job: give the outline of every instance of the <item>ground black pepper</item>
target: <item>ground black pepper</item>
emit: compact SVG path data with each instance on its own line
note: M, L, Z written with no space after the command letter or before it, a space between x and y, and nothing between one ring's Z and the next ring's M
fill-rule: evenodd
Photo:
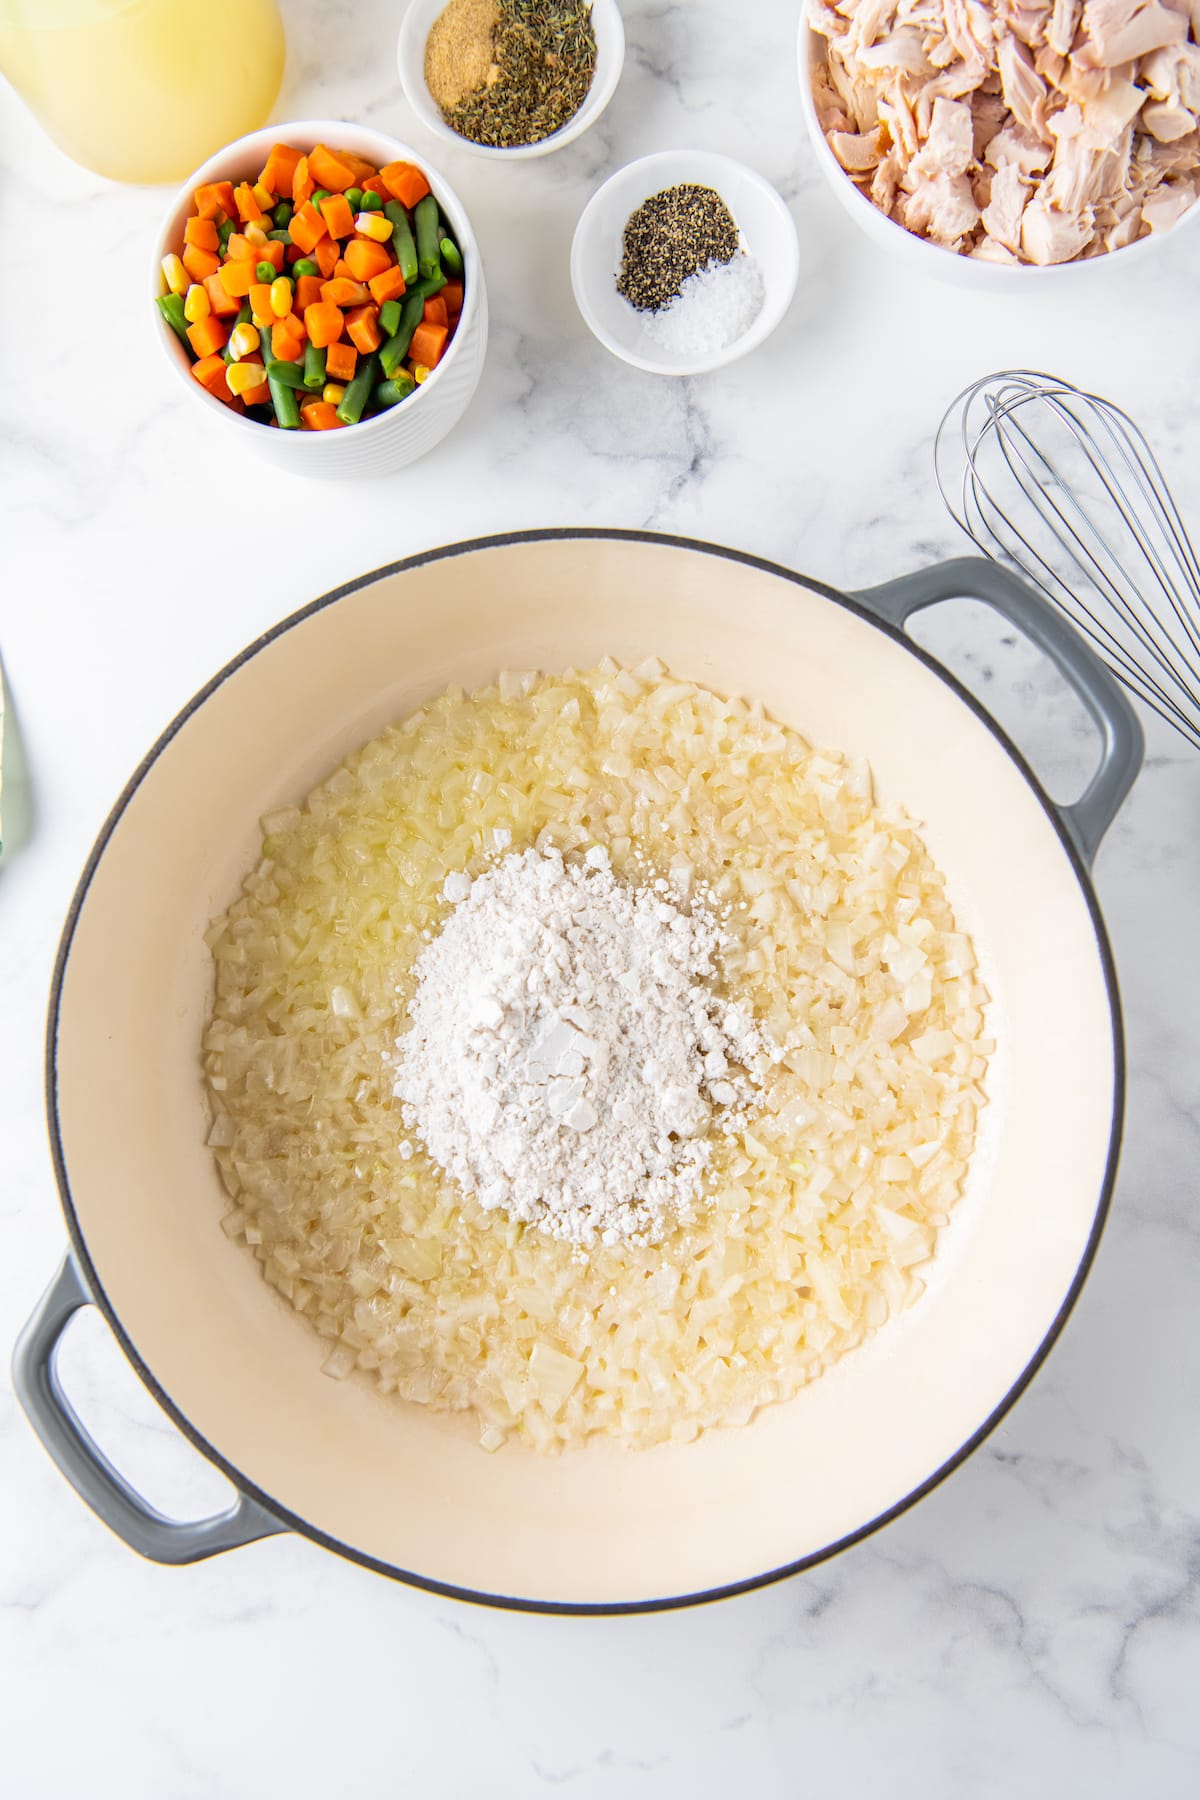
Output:
M475 143L496 148L509 148L539 142L561 129L575 116L587 95L595 73L597 50L589 0L497 0L498 21L493 34L493 65L486 82L455 105L441 109L449 126Z
M739 230L724 201L715 190L698 184L681 184L652 195L633 212L624 228L622 264L616 288L639 311L657 311L674 299L686 279L711 263L727 264L739 250Z

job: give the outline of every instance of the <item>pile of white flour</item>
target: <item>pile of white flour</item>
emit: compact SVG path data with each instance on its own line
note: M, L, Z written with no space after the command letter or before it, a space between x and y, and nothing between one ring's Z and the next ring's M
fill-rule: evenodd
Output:
M437 1164L483 1204L583 1248L600 1241L652 1243L693 1209L714 1146L709 1126L728 1133L744 1122L758 1095L767 1045L744 1012L715 993L716 960L726 936L715 910L700 898L686 904L662 877L638 886L615 878L606 851L597 845L577 864L554 851L511 853L480 875L450 874L443 890L452 910L417 960L409 1029L398 1041L395 1086L405 1122Z

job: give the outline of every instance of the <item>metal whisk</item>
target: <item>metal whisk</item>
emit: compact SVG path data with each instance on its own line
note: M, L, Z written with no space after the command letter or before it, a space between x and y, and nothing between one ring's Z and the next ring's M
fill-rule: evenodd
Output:
M1030 371L1008 371L981 379L963 392L944 416L934 444L938 488L951 514L981 549L998 561L1008 560L1074 622L1130 691L1200 748L1200 564L1158 462L1140 428L1117 406L1051 376Z

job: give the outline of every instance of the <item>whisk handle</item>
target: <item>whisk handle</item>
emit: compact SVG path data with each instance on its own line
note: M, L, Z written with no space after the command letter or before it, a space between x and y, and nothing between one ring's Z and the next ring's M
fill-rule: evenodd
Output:
M903 576L853 596L873 614L899 629L921 609L951 598L973 598L988 604L1047 655L1086 707L1101 733L1101 761L1083 796L1072 805L1053 804L1077 849L1089 865L1141 767L1144 744L1141 724L1122 688L1071 623L1042 596L999 565L983 558L959 558Z

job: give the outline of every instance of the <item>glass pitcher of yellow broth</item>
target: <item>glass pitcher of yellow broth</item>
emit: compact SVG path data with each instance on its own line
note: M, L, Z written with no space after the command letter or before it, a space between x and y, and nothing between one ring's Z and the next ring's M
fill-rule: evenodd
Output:
M284 31L275 0L87 0L0 0L0 69L63 151L85 167L114 180L138 183L180 181L225 143L264 124L278 92L285 60Z

